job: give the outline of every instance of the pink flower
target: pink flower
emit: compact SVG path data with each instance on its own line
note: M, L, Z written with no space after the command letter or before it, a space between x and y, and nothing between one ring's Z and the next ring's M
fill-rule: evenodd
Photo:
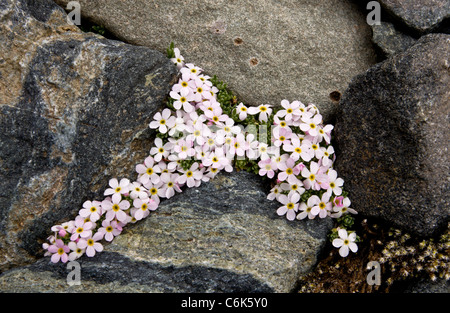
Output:
M329 124L323 127L319 127L318 132L318 142L320 142L324 139L327 144L330 144L331 136L331 131L333 130L334 126Z
M285 145L283 149L288 152L291 152L291 158L297 161L300 157L303 161L308 162L314 157L314 153L312 149L311 148L311 143L307 140L300 140L300 138L295 134L293 134L290 143Z
M271 200L272 202L275 199L277 199L277 201L282 194L281 193L282 190L278 184L271 189L269 195L268 193L267 199Z
M139 198L144 199L149 197L148 191L142 186L141 182L140 182L137 181L130 184L130 197L133 199Z
M297 215L297 219L301 220L307 217L310 219L314 219L316 215L314 215L311 211L314 206L320 202L320 199L316 196L313 195L308 199L306 203L302 202L301 204L300 202L299 209L300 213Z
M112 195L113 200L114 199L119 200L122 198L122 195L127 194L129 191L130 180L125 178L121 179L119 184L117 178L114 178L110 179L109 184L110 188L106 189L104 193L105 196Z
M205 113L204 113L207 118L216 124L223 125L221 124L229 119L228 115L221 113L223 112L221 107L220 106L216 108L215 107L212 111L210 110L206 110Z
M278 164L278 168L282 171L278 174L278 179L281 181L286 181L286 180L290 183L296 183L298 180L296 176L300 173L300 171L299 167L295 165L295 160L291 159L293 158L288 158L286 161Z
M317 136L318 134L319 125L322 121L322 117L320 114L316 114L311 118L308 117L302 118L303 123L300 124L300 128L303 132L307 133L312 136Z
M66 253L70 252L70 248L68 246L64 245L64 243L61 239L57 239L54 244L49 246L48 248L48 252L52 253L51 260L51 262L56 263L60 261L60 260L64 263L66 263L69 259L68 254Z
M245 155L246 149L247 151L248 147L245 136L243 133L240 133L235 137L234 142L230 147L229 151L231 155L236 155L240 157L244 157Z
M103 234L99 232L96 232L92 238L90 238L81 240L78 244L79 248L86 249L86 254L88 257L92 257L97 253L95 252L99 252L103 251L103 245L97 242L103 238Z
M144 164L138 164L136 167L136 172L140 174L139 178L138 178L141 183L146 184L150 181L154 184L158 183L160 178L159 179L159 175L156 173L160 173L161 171L160 167L158 165L154 165L154 158L150 156L145 159Z
M327 182L329 177L325 174L319 172L320 167L318 163L313 161L310 164L310 169L306 168L305 166L301 172L301 175L305 178L306 178L303 182L304 185L306 189L320 190L321 188L320 183Z
M193 91L193 97L195 102L202 102L203 99L210 99L212 96L211 91L210 93L211 88L200 79L197 78L189 80L189 84L190 86Z
M258 162L258 166L260 167L259 174L261 176L267 175L269 178L273 178L277 169L277 165L271 158L267 158L269 159L262 160Z
M180 72L183 74L187 73L190 75L190 79L195 79L201 74L202 70L200 67L198 67L191 63L187 63L184 67L180 69Z
M343 206L343 202L344 198L343 196L337 196L339 197L335 197L333 201L334 203L337 207L341 207Z
M199 145L201 146L205 144L206 140L211 134L211 132L208 126L199 121L197 121L193 126L192 133L187 136L186 139L195 142Z
M176 93L180 93L181 95L185 96L194 91L192 89L189 85L190 80L191 82L190 74L188 73L186 73L182 75L177 84L174 84L172 88L172 91Z
M200 165L196 162L191 165L191 168L186 171L182 170L183 175L179 176L177 180L177 182L181 184L185 184L186 183L189 188L194 187L198 187L201 183L202 178L203 174L200 170L198 170L199 166Z
M177 182L179 175L180 174L164 173L161 176L161 181L163 182L163 186L160 189L160 196L167 198L170 198L175 195L175 192L180 192L182 191L179 186Z
M305 192L305 189L301 186L303 186L300 180L298 183L291 183L293 184L287 183L281 183L281 185L280 186L283 191L287 191L289 192L288 196L292 196L295 193L297 193L301 195Z
M210 167L221 169L225 168L226 166L230 164L230 161L225 155L222 149L216 149L215 151L211 152L203 159L202 164L207 167L212 166Z
M121 233L122 229L122 227L117 223L119 222L115 221L104 220L102 223L102 227L98 229L98 233L101 233L106 241L110 242L117 236Z
M350 207L351 203L350 199L346 197L342 201L342 205L337 205L333 207L333 212L336 212L331 214L331 217L335 218L339 218L340 217L344 214L352 213L353 214L358 214L357 211L351 208ZM334 202L336 205L336 198L344 198L342 197L336 197Z
M84 241L80 240L77 242L72 241L68 243L68 246L72 252L69 255L69 260L72 261L79 258L85 253L85 249L80 247L79 248L79 243ZM83 243L80 244L83 246Z
M75 226L74 221L70 221L68 222L63 223L60 225L56 225L52 226L51 230L58 233L60 237L64 237L67 233L72 233Z
M124 223L127 219L127 214L123 211L126 210L130 207L130 203L128 200L112 199L112 201L108 198L102 202L102 209L103 207L106 211L106 215L105 216L106 220L110 221L114 219L116 219Z
M288 145L291 143L289 139L292 137L292 130L285 128L275 128L273 132L273 135L275 139L274 144L275 146L279 147L283 145Z
M174 151L178 153L178 155L179 159L183 160L191 157L195 155L195 150L193 147L193 141L180 139L174 147Z
M70 240L74 241L80 237L81 238L86 238L91 236L92 234L92 228L94 227L94 223L90 222L85 222L84 218L83 218L79 216L75 220L74 227Z
M280 217L281 216L286 214L287 219L291 221L295 219L296 217L296 213L298 210L298 201L300 200L300 196L297 192L291 196L281 195L277 200L281 203L285 205L277 209L277 213Z
M101 207L101 202L99 201L88 201L90 200L83 202L83 209L80 210L79 213L80 216L86 219L87 218L93 222L95 222L99 219L102 214Z

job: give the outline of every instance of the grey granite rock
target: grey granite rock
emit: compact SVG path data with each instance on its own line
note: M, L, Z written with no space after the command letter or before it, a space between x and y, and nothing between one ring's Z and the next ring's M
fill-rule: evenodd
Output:
M81 257L81 286L68 286L65 280L69 272L63 264L50 264L49 258L45 258L30 266L5 272L0 278L0 291L13 292L153 292L288 292L294 289L299 278L311 270L324 246L332 223L331 219L290 222L276 214L279 204L266 199L267 185L257 176L244 172L221 173L213 180L162 202L159 208L143 221L127 227L124 232L105 247L105 251L92 258ZM23 279L32 282L24 286Z
M373 34L372 39L374 43L381 51L384 57L388 57L394 54L405 51L407 49L415 43L416 39L396 29L394 24L387 22L381 22L381 25L372 25Z
M450 204L448 196L450 192L450 156L449 152L450 124L450 77L449 72L450 36L443 34L432 34L421 37L410 49L395 55L371 68L364 74L355 77L341 100L342 114L337 120L335 130L337 154L336 169L345 181L354 208L363 215L378 217L410 232L425 236L438 232L440 228L446 226L450 215Z
M450 18L450 1L446 0L419 0L421 1L413 0L381 0L379 1L384 9L404 25L408 27L416 33L416 34L421 35L428 33L434 30L446 19Z
M102 38L93 34L82 33L78 28L67 24L66 13L51 0L22 1L2 0L0 8L0 164L0 270L34 261L40 250L39 238L43 240L52 225L73 217L86 199L92 198L105 188L110 177L134 175L134 166L145 158L151 138L147 125L156 111L160 109L177 74L176 68L163 54L145 47L138 47Z
M329 96L334 91L343 92L353 76L363 72L376 62L371 42L371 31L364 14L359 10L357 5L348 0L331 0L323 1L301 0L274 1L258 0L254 1L244 0L235 1L215 0L173 2L160 0L149 1L121 0L80 0L82 16L105 27L116 36L129 43L147 46L164 52L172 40L180 49L186 60L199 66L227 83L243 102L251 105L268 104L279 105L282 99L296 100L317 105L327 121L335 112L338 103ZM63 8L70 0L56 0Z

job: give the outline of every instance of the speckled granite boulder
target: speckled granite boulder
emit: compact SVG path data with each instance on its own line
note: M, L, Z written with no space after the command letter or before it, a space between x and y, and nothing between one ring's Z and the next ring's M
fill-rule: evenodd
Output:
M434 30L446 19L450 18L450 1L446 0L419 0L421 1L413 0L379 0L384 9L398 21L419 35L422 35L430 32Z
M338 150L335 168L345 181L354 208L362 214L379 218L415 234L429 236L446 226L450 215L450 156L449 152L450 124L450 76L449 71L450 35L442 34L431 34L421 37L414 45L404 52L392 56L385 61L374 66L364 74L355 77L341 100L342 113L336 123L335 132Z
M145 46L164 52L172 40L186 59L226 82L242 101L250 105L270 104L279 106L282 99L299 100L305 103L311 102L317 105L326 120L335 113L338 103L329 97L333 91L343 92L353 76L363 72L375 63L375 55L371 43L371 30L362 11L351 0L329 0L325 1L295 0L280 1L252 0L229 1L225 0L193 0L174 2L161 0L145 1L127 0L80 0L82 16L106 28L116 36L127 42ZM56 0L64 9L70 0Z

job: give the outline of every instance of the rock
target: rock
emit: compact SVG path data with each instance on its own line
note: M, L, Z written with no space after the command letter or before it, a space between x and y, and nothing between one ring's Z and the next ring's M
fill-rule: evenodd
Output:
M134 166L145 158L151 139L147 125L156 111L160 109L177 74L176 69L165 55L145 47L139 47L105 39L100 36L82 33L78 28L67 24L65 12L52 1L22 1L2 0L0 6L0 78L0 271L34 261L41 249L38 239L45 240L51 225L73 218L85 200L92 198L105 189L110 177L134 175Z
M0 278L0 291L7 292L17 290L23 292L43 291L130 292L288 292L294 289L299 278L310 271L315 264L318 256L326 241L327 235L333 224L331 219L300 221L291 222L275 213L279 203L267 200L267 186L258 176L244 172L221 173L208 183L204 183L198 188L187 189L183 193L162 202L158 209L143 221L130 226L99 254L92 258L80 258L82 285L69 287L66 283L67 270L64 264L50 264L48 257L22 269L15 269L5 273ZM23 287L22 279L33 282Z
M335 168L345 181L354 209L363 215L380 218L409 232L424 236L429 236L447 225L450 213L450 203L448 197L450 190L450 174L449 140L450 135L449 70L450 36L445 34L431 34L422 37L410 48L404 52L392 56L385 61L376 65L363 74L355 77L343 96L341 103L342 112L335 125L337 158Z
M372 25L373 34L372 39L373 43L380 49L384 57L388 57L394 54L404 51L415 43L416 39L410 36L399 31L395 28L394 24L387 22L381 22L381 25Z
M432 279L421 279L420 281L412 283L411 285L406 288L405 293L447 293L447 295L450 291L450 281L443 278L439 278L435 281L430 280Z
M419 1L407 0L380 0L382 7L391 15L418 34L421 35L428 33L436 29L446 19L450 17L450 2L447 0L423 0Z
M346 88L352 77L363 72L377 61L371 43L371 31L364 15L352 1L337 0L317 2L308 0L270 1L227 1L221 0L170 2L161 0L149 1L123 1L119 0L101 1L80 0L82 17L103 26L120 39L133 44L142 45L164 52L172 41L179 47L186 60L199 66L211 75L217 75L219 79L228 83L228 87L246 104L257 105L264 103L279 105L282 99L295 100L317 104L326 121L330 119L337 108L336 94L340 95ZM65 8L69 0L55 0Z

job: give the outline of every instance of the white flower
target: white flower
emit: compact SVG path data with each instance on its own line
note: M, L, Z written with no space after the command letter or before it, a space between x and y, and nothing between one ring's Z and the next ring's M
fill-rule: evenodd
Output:
M312 136L314 136L314 137L318 135L318 131L319 125L322 121L322 116L319 114L315 114L312 118L306 117L302 118L303 123L300 124L300 128L303 132L307 133Z
M259 121L262 122L267 122L268 120L268 116L270 116L272 112L271 105L267 104L262 104L257 107L252 107L248 108L248 113L254 115L259 113Z
M299 117L300 113L299 106L300 108L300 102L298 101L294 101L290 104L288 100L285 99L281 101L281 105L284 109L277 112L276 116L283 117L286 121L290 121L292 120L294 115Z
M236 112L239 116L239 118L241 121L246 119L247 117L248 112L248 108L242 103L240 103L236 108Z
M177 179L177 183L182 184L186 184L189 188L194 187L198 187L201 183L201 179L202 181L203 173L198 169L200 165L196 162L191 165L191 166L188 170L184 171L185 170L180 170L180 172L184 175L180 175Z
M163 145L163 142L161 138L156 138L154 141L155 147L152 147L149 154L153 155L154 160L158 162L162 160L163 156L165 158L169 155L170 151L170 148L171 150L173 146L174 145L169 142Z
M179 49L178 48L174 48L175 57L170 60L176 65L179 70L184 66L184 58L181 54Z
M333 208L333 212L337 212L331 214L331 217L335 218L339 218L340 217L344 214L350 213L354 214L358 214L357 211L351 208L350 209L351 202L349 198L347 197L345 198L344 198L341 206L335 205Z
M337 171L331 169L328 171L329 185L329 190L332 190L334 194L338 196L342 194L342 188L341 188L344 182L345 181L341 178L338 178L337 175Z
M154 158L151 156L149 156L144 160L144 164L138 164L136 167L136 172L140 174L138 179L142 184L146 184L150 181L154 184L158 183L160 179L158 174L156 174L162 172L161 171L160 167L158 165L154 165Z
M296 193L295 193L291 196L281 195L277 200L281 203L285 205L277 209L277 213L280 217L281 216L286 214L287 219L291 221L295 219L297 214L296 213L298 210L298 202L300 199L300 194Z
M177 110L180 110L182 107L185 112L189 113L194 111L194 107L192 106L190 102L194 100L194 96L192 92L191 92L186 95L180 94L173 91L170 92L170 97L174 99L173 107Z
M122 194L125 194L129 192L129 190L130 180L125 178L121 179L119 184L117 178L114 178L110 179L109 184L110 188L106 189L104 193L105 196L110 195L112 195L112 199L118 201L122 199Z
M338 229L338 234L340 238L337 238L333 240L332 245L337 248L341 248L339 249L339 253L342 257L346 257L349 253L349 249L353 252L357 252L358 248L355 242L356 238L356 233L352 232L349 235L345 229Z
M158 128L159 132L164 133L165 133L171 128L175 125L175 117L171 116L171 112L169 109L165 109L161 112L163 113L157 112L154 116L154 121L150 122L149 127L153 129L154 129Z

